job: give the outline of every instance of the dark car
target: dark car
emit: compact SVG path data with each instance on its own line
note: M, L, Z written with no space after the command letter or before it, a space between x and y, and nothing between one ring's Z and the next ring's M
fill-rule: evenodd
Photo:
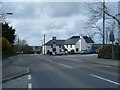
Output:
M81 50L80 54L91 54L96 53L96 50Z
M89 54L90 53L91 54L96 53L96 50L87 50Z

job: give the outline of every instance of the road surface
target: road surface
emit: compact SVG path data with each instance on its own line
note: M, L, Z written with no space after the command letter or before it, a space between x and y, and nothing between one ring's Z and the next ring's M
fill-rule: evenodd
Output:
M26 66L30 67L30 73L27 78L31 81L28 84L28 88L118 88L119 85L120 87L120 83L118 83L118 68L102 65L92 64L82 62L80 57L79 60L79 61L74 60L75 57L70 59L60 56L50 56L44 55L34 54L32 55L22 55L18 56L18 59L12 64L22 66ZM22 82L21 85L23 84ZM23 78L22 80L24 80Z

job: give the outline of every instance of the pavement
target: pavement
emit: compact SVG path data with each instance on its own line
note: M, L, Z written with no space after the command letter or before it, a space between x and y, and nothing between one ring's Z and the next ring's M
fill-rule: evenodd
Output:
M18 57L16 56L12 56L14 57L10 57L2 61L2 82L3 82L16 78L24 75L29 73L29 68L28 67L18 66L13 64L15 61L15 57ZM14 59L13 60L13 58L14 58Z
M74 57L74 60L79 61L81 61L87 63L98 64L105 65L109 66L118 67L120 68L120 60L118 60L106 59L98 58L98 55L96 54L90 54L86 55L75 55L61 56L67 59L69 59L73 60Z
M108 59L101 59L97 58L99 59L94 60L96 59L88 60L83 60L83 62L96 64L107 65L108 66L119 67L120 69L120 60L116 60Z

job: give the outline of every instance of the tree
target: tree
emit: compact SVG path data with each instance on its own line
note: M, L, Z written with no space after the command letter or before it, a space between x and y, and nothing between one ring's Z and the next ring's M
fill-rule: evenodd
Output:
M94 32L94 34L100 34L102 37L103 39L103 28L102 27L97 25L97 21L98 22L101 20L103 20L103 8L104 8L105 15L106 15L105 22L108 23L106 21L112 19L113 19L113 22L110 22L115 24L113 26L112 24L112 27L107 26L105 27L106 31L105 34L106 44L108 40L108 34L110 30L114 28L115 30L115 27L114 26L118 27L119 30L120 26L119 28L120 24L120 19L119 21L118 16L120 16L120 12L119 12L114 15L111 13L110 12L108 9L108 7L106 5L103 7L103 2L95 2L93 3L86 3L86 5L87 5L90 16L88 22L87 23L87 27L91 28L92 30L93 28L97 30L97 31ZM116 23L115 23L114 22L118 22Z
M6 38L0 38L0 43L2 43L2 52L5 52L12 47L11 44L9 42ZM1 44L0 44L1 45Z
M95 2L93 3L86 3L88 8L88 10L90 13L89 12L90 16L90 20L88 21L91 21L91 25L92 24L96 22L101 19L102 19L103 15L103 2ZM106 19L115 19L113 20L117 21L118 25L120 25L120 21L118 17L120 17L120 12L116 12L118 13L114 15L109 12L111 11L109 11L107 6L105 5L104 9L105 8ZM119 3L120 3L120 2L119 1Z
M32 46L31 48L27 43L26 40L20 40L18 37L18 40L17 40L15 45L14 48L15 49L17 53L21 53L30 54L34 53L33 48L32 50Z
M12 25L11 28L8 24L8 23L3 24L2 22L2 37L6 38L11 44L14 44L15 36L16 36L15 33L15 29L13 29Z

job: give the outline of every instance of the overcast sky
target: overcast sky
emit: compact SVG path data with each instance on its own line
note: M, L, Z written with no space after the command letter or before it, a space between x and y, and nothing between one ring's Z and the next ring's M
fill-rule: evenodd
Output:
M86 4L83 2L44 2L46 3L38 2L33 2L35 3L29 2L24 3L20 2L9 2L5 3L4 1L3 6L3 10L6 14L6 12L11 12L14 14L11 16L7 16L8 20L9 23L10 21L10 25L14 27L16 29L16 33L20 39L25 39L29 45L41 45L41 40L43 40L43 34L46 34L46 42L52 38L52 36L56 36L58 40L59 39L66 39L74 35L78 35L82 34L85 35L89 34L88 35L92 33L90 29L87 29L85 28L86 26L85 22L87 21L89 17L88 12L86 8ZM108 6L111 7L110 9L112 13L116 13L117 9L117 4L110 3ZM100 43L102 42L99 35L98 37L93 38L96 43Z

